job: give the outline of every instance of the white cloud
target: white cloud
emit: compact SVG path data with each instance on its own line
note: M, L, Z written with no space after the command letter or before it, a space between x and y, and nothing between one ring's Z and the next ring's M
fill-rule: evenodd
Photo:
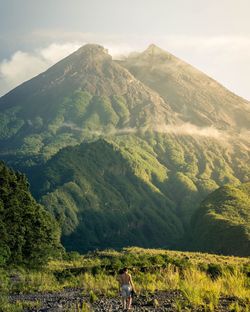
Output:
M193 124L189 123L183 123L179 125L175 125L159 124L157 126L153 125L140 129L140 131L147 131L149 130L165 134L170 134L192 136L213 138L222 141L228 140L228 135L222 131L219 130L213 127L199 127ZM139 129L137 128L126 127L121 129L115 128L109 130L108 134L113 135L117 135L133 133L137 133ZM84 130L73 123L63 123L61 127L66 127L76 131L82 132ZM242 139L247 137L249 135L249 131L245 131L240 134ZM90 133L97 135L103 135L103 131L99 130L100 131L93 131Z
M58 44L54 43L48 46L48 47L41 50L38 53L43 59L52 64L53 64L57 62L65 57L71 53L77 50L81 45L80 43L72 43Z
M49 68L53 64L65 57L80 47L80 44L76 43L66 43L64 44L52 44L45 48L37 50L33 52L29 52L18 51L13 54L10 59L3 60L0 64L0 95L2 95L23 82L33 77Z
M157 132L162 133L173 133L177 135L185 135L196 136L209 137L217 139L219 139L223 137L225 140L225 135L222 135L222 132L217 129L213 127L205 127L201 128L189 123L184 123L178 126L168 125L165 124L155 126L154 130Z
M20 51L17 51L11 58L10 60L5 60L1 63L0 67L1 79L5 80L6 83L11 87L12 87L32 77L41 71L45 70L49 64L46 60L41 58L36 55L34 55Z

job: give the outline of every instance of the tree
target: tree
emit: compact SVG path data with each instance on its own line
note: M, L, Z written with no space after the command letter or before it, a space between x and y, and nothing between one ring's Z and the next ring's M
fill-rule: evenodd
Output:
M6 167L4 163L0 161L0 264L15 264L35 267L46 263L49 258L62 250L60 242L60 232L58 224L52 216L39 204L35 200L32 196L29 190L29 185L26 177L22 174Z

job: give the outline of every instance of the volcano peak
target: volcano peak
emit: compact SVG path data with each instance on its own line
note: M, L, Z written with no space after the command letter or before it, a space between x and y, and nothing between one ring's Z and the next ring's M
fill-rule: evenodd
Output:
M150 44L146 50L141 54L149 56L164 55L171 55L171 54L157 46L158 45L152 44Z
M108 50L103 47L103 46L96 44L86 44L79 48L75 53L77 55L87 54L90 53L94 55L95 54L108 54Z

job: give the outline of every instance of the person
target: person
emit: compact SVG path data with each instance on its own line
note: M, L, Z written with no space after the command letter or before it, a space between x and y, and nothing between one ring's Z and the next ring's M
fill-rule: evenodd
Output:
M132 302L132 290L135 294L135 288L132 279L131 274L128 273L128 270L129 269L125 268L124 269L120 271L119 280L119 284L121 292L123 309L126 310L126 309L131 310Z

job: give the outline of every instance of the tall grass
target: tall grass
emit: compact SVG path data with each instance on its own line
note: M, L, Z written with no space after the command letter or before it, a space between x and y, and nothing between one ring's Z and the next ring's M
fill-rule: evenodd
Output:
M180 289L183 293L191 305L196 306L209 304L216 307L218 304L221 292L221 283L217 281L213 281L207 274L198 270L194 268L184 270L183 277L180 282Z
M233 272L228 271L224 271L222 277L221 275L220 281L222 285L222 288L221 293L224 295L229 296L236 297L240 299L245 300L250 303L250 290L249 277L246 276L243 272L236 268Z
M24 293L41 292L52 291L52 292L61 290L64 287L58 283L54 275L48 272L43 272L29 271L27 272L23 272L19 274L19 280L15 283L12 284L11 288L11 292L18 293Z
M235 305L230 306L232 311L242 310L244 306L248 307L250 303L250 278L246 276L250 267L248 258L242 259L226 257L221 257L214 255L209 256L214 262L209 263L204 255L197 253L197 260L194 253L183 253L152 250L144 250L137 248L120 252L109 251L97 252L83 257L76 254L71 254L69 259L51 261L48 267L42 271L33 271L15 270L14 274L19 276L16 282L11 282L10 276L12 272L0 270L0 293L5 294L9 292L27 293L44 292L48 291L53 292L62 290L68 287L82 289L84 295L92 299L102 295L110 297L119 295L119 285L117 279L117 273L120 268L126 266L130 267L137 293L152 293L158 290L166 291L171 290L179 290L184 295L185 301L176 301L176 308L181 310L185 304L193 307L202 306L204 311L212 312L216 310L221 296L229 296L235 298ZM7 307L6 296L2 298L1 305ZM20 310L21 303L17 303L15 312ZM90 308L86 306L86 311Z
M93 291L96 294L103 294L108 296L117 295L119 290L118 283L117 279L113 276L107 275L102 273L94 276L94 275L87 273L85 273L79 277L79 285L84 288L84 292L88 294Z
M178 268L177 268L171 264L170 264L164 269L159 269L161 270L154 272L156 273L144 273L140 272L135 275L134 278L135 286L137 291L140 292L153 292L157 290L162 290L179 289L180 279L180 274Z

